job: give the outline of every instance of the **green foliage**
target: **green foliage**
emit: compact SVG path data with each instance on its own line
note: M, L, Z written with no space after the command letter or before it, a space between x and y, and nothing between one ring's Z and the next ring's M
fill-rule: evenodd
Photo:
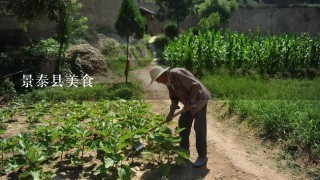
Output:
M164 50L166 46L169 42L169 40L164 34L160 34L160 36L159 34L155 40L154 44L156 48L157 49Z
M279 169L284 170L289 168L291 171L293 175L297 175L300 169L299 170L299 165L295 163L294 157L293 157L291 152L281 152L277 158L276 159L276 165Z
M182 20L193 12L194 2L193 0L174 0L176 1L168 0L156 0L157 5L160 7L158 15L158 18L162 20L166 19L170 19L176 21L179 26L179 22L182 21Z
M289 148L296 147L295 149L301 150L308 153L312 158L317 159L319 158L320 148L320 135L319 124L320 115L316 107L319 107L319 100L313 101L302 100L292 101L284 101L274 100L272 101L268 100L252 101L244 100L242 101L232 101L231 106L236 112L248 117L248 116L253 117L253 125L254 125L260 128L266 137L273 138L285 142L285 147Z
M155 49L156 49L157 57L160 57L158 58L163 59L164 56L163 55L164 50L166 46L169 42L169 38L168 38L163 34L159 34L161 35L158 35L154 43Z
M0 68L2 75L11 73L27 69L35 66L39 66L44 59L50 56L55 56L58 51L59 45L57 41L51 38L47 38L49 39L44 39L40 40L37 44L23 47L20 49L15 49L13 48L7 49L6 53L1 53L0 61L2 65ZM36 74L39 71L35 71Z
M53 1L56 3L52 6L54 7L48 15L49 19L55 21L57 24L56 28L57 38L60 44L58 55L58 59L56 72L60 73L60 68L62 64L61 60L62 60L64 56L64 52L65 52L69 44L70 39L75 36L78 35L82 35L87 28L88 28L85 24L88 18L82 17L80 15L81 4L76 0L59 0L57 1Z
M220 14L215 12L211 14L207 17L204 17L200 19L198 25L204 29L216 29L220 27L220 22L221 22L220 18Z
M6 7L9 5L6 5L10 2L6 1L0 1L0 14L5 14L3 15L7 14L7 12Z
M118 83L120 84L106 85L93 85L93 87L87 87L85 88L81 87L75 88L66 87L58 88L50 87L43 89L35 90L24 95L21 95L20 98L25 102L38 102L44 100L55 102L61 101L72 100L78 101L91 100L95 101L106 99L135 99L141 96L142 90L137 84L130 83L126 84Z
M148 65L152 60L152 54L149 48L148 50L146 46L144 43L145 42L138 42L138 43L132 46L131 45L130 52L133 55L137 62L139 67L144 67ZM133 68L135 68L134 65Z
M52 38L47 38L49 39L43 39L38 42L32 49L33 53L36 57L46 57L54 55L57 55L59 47L59 42Z
M127 56L122 53L124 52L126 47L122 45L118 45L115 41L110 40L105 42L102 52L105 56L105 59L108 66L112 71L113 69L113 73L118 76L123 75L123 71L125 68L125 62L127 58Z
M179 32L177 25L178 24L170 23L166 25L164 29L165 35L167 37L171 39L173 39L178 36L178 30Z
M119 54L121 50L119 46L116 41L110 40L106 41L103 45L103 49L102 52L106 57L107 55L107 58L111 60L115 59L118 54Z
M28 124L31 131L26 131L20 135L7 138L2 138L0 141L1 165L2 169L6 168L9 173L15 172L21 178L36 178L41 179L48 178L52 173L44 171L43 166L51 166L50 159L57 159L58 163L63 162L64 166L72 166L77 167L83 162L85 157L89 154L95 156L92 160L93 169L90 174L84 173L83 179L89 179L94 176L98 179L106 178L109 179L130 179L132 174L131 165L135 163L135 159L142 158L140 152L135 152L131 149L133 145L143 139L148 145L141 153L149 153L159 155L158 164L172 163L176 153L182 156L188 158L180 149L178 144L179 140L177 133L173 133L167 128L159 124L164 120L162 116L150 113L146 104L139 100L120 100L114 101L102 100L93 102L84 101L80 103L73 101L58 102L56 103L44 101L30 104L22 104L19 108L19 113L21 116L38 113L39 123ZM146 133L153 126L157 127L153 132ZM127 161L130 157L131 164ZM16 171L19 169L23 169L23 171ZM28 122L31 122L28 115Z
M121 37L125 37L127 43L126 60L129 61L129 37L133 35L135 35L135 37L139 39L143 38L144 33L146 24L146 19L142 17L136 5L133 1L134 0L122 0L122 2L115 25L117 32ZM124 69L124 73L126 77L126 82L127 82L129 70L127 69L126 65Z
M57 72L61 71L60 70L60 63L65 50L66 50L69 43L72 38L83 35L84 31L88 28L85 24L87 20L87 18L80 16L81 4L76 0L44 0L40 2L31 0L21 0L13 1L5 0L6 8L9 14L16 16L19 20L25 30L27 30L27 25L35 18L40 16L42 17L46 17L50 20L56 22L56 38L59 43Z
M11 79L8 78L4 78L6 79L1 79L0 82L0 97L6 94L10 96L12 96L16 94L16 90L15 90L13 82L9 80Z
M119 76L123 75L123 71L125 68L125 63L127 58L126 55L122 54L119 55L113 59L112 59L108 57L106 57L106 62L108 66L112 71L113 69L114 74L118 76Z
M146 21L145 20L141 15L138 10L137 6L134 4L133 0L123 0L121 6L119 10L118 17L116 21L115 26L116 29L118 34L122 37L126 37L128 41L129 36L135 35L135 37L139 39L143 38Z
M171 164L168 163L160 165L159 169L159 173L163 176L167 176L166 177L169 175L171 168Z
M151 35L149 34L144 34L144 35L143 39L145 44L148 44L151 37Z
M123 70L125 67L126 55L122 54L125 50L125 48L122 44L118 45L115 41L105 41L104 47L102 51L105 56L105 58L109 68L113 70L116 75L121 75L123 74ZM147 47L146 43L148 42L144 40L143 41L139 41L131 46L129 50L130 57L132 57L133 56L135 60L137 60L139 67L143 67L148 65L151 61L152 60L152 56L151 52ZM132 67L131 65L131 69L135 68L134 64Z
M238 74L243 75L247 75L253 72L257 72L262 75L277 77L306 77L313 78L319 76L320 64L320 36L312 37L307 34L293 35L289 35L285 34L277 36L263 36L250 34L247 36L235 32L229 31L222 33L222 31L207 31L199 33L196 37L191 32L181 35L176 39L168 44L165 49L164 56L167 64L171 67L181 66L187 68L194 73L200 75L206 71L210 71L222 68L228 69L229 73L233 75Z
M24 47L20 49L16 49L12 48L8 49L6 53L1 53L0 58L0 64L1 62L0 71L0 76L2 76L21 71L30 69L22 73L26 74L32 74L34 77L39 74L40 66L43 61L52 56L56 56L59 48L59 43L55 40L51 38L47 38L49 39L44 39L40 40L37 44ZM21 88L21 84L22 74L20 73L10 77L15 89L18 91L26 90Z
M216 75L208 75L203 78L202 81L206 86L210 92L214 92L216 98L223 100L289 100L320 100L320 79L318 78L312 80L300 79L302 80L294 79L265 79L255 78L251 76L249 77L238 77L221 74L216 73Z
M238 8L237 5L237 1L235 0L204 0L206 1L198 5L198 12L200 19L199 25L203 27L204 28L214 28L219 26L223 23L227 22L232 16L232 13ZM212 24L214 25L210 25L210 23Z
M16 74L12 74L24 70L30 70L22 72L25 74L32 74L34 77L39 74L40 66L42 62L48 58L56 56L59 48L59 45L57 41L51 38L43 39L36 43L36 44L23 47L20 49L13 48L7 49L6 53L1 53L0 58L0 76L11 75L9 80L13 83L15 91L23 91L27 89L21 87L22 83L21 81L22 77L22 73ZM0 89L0 95L4 89Z
M319 159L320 147L320 125L320 114L318 108L320 105L320 85L319 78L313 80L281 79L263 79L248 77L240 77L221 75L212 75L202 78L203 83L213 95L216 99L227 100L233 112L240 115L243 121L245 121L251 126L259 129L264 137L281 143L287 150L296 149L296 152L303 152L309 154L310 158Z
M311 179L315 180L320 178L320 170L317 168L311 168L308 170L308 174Z
M152 57L152 52L150 51L146 52L148 53L147 57L141 58L138 59L138 63L139 67L144 67L148 66L151 62L153 58Z
M188 29L188 32L192 32L192 34L196 36L199 35L200 29L197 27L191 27L192 28Z

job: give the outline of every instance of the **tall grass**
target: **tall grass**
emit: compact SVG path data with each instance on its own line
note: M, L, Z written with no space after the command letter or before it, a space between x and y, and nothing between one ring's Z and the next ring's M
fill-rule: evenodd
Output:
M230 104L234 111L246 117L253 117L252 124L261 129L263 134L267 137L275 138L279 141L280 140L285 143L285 147L293 149L301 150L311 155L311 157L316 159L320 157L320 113L318 107L320 107L320 101L302 100L291 101L277 100L238 100L234 101L231 101Z
M214 94L216 99L229 100L312 100L320 100L320 77L312 80L300 79L264 79L249 77L240 77L225 75L209 75L202 78L202 81L208 89L210 91Z

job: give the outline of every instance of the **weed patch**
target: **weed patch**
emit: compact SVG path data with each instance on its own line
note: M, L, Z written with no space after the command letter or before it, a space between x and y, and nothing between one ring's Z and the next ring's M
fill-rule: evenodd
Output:
M141 96L142 92L141 87L136 84L132 83L117 83L119 84L106 85L104 84L94 85L91 87L50 87L44 89L36 90L26 94L20 96L19 98L24 102L38 102L43 100L55 102L71 100L80 101L95 101L100 100L131 99L137 99Z
M319 160L320 148L320 114L319 110L320 104L320 94L319 79L308 80L306 79L265 79L250 77L241 77L224 75L210 75L204 77L202 81L212 94L215 99L227 100L233 113L241 115L242 121L246 121L251 127L258 128L262 137L279 143L284 149L293 153L292 156L294 157L307 153L309 158L316 162ZM286 161L285 166L290 166L291 169L295 169L294 160ZM285 155L281 158L289 159Z

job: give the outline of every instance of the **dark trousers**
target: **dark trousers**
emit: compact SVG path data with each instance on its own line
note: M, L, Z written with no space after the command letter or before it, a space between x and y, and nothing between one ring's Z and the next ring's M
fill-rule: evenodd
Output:
M189 145L190 147L189 138L191 129L193 121L194 118L195 120L194 124L194 128L196 135L196 147L199 157L206 157L207 155L207 142L206 138L207 134L207 130L206 115L207 105L206 105L193 116L190 111L181 114L178 124L179 124L179 128L185 128L184 130L179 133L181 139L180 143L180 147L185 149L189 152Z

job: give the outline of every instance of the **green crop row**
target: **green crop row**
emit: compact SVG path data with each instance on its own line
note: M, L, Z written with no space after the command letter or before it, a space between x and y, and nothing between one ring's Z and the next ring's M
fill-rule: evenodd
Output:
M0 142L0 171L2 175L7 174L2 178L13 177L21 179L47 179L58 175L52 170L58 166L69 167L67 166L80 167L85 163L90 163L92 168L87 175L81 178L90 179L113 179L117 178L124 179L130 179L132 172L131 168L138 160L147 159L142 155L147 154L156 154L159 158L151 160L161 164L166 168L178 158L188 158L186 152L180 149L177 143L179 141L178 132L173 132L168 128L164 126L159 126L160 122L164 120L162 116L153 114L148 111L148 106L140 100L121 100L113 101L106 100L102 101L92 102L85 101L81 103L71 101L55 103L51 103L44 101L32 105L24 104L14 104L14 113L11 108L0 110L0 119L4 122L8 123L15 119L17 115L26 121L27 125L19 135L9 136L4 133L7 131L2 131ZM140 141L148 145L140 151L136 151L132 148ZM147 132L150 128L155 126L159 127L152 132ZM88 162L86 159L91 156L93 158ZM179 153L179 157L173 155Z
M181 35L176 39L168 44L164 52L164 57L167 64L171 67L181 66L185 67L194 73L201 76L206 71L212 71L223 67L229 70L229 74L236 74L240 69L242 73L246 74L254 71L263 74L272 75L281 74L285 76L309 76L313 77L319 74L320 66L320 34L316 37L312 37L307 34L293 35L289 35L285 34L277 36L263 36L250 34L246 35L228 30L226 32L218 31L212 31L200 32L195 36L191 31Z

